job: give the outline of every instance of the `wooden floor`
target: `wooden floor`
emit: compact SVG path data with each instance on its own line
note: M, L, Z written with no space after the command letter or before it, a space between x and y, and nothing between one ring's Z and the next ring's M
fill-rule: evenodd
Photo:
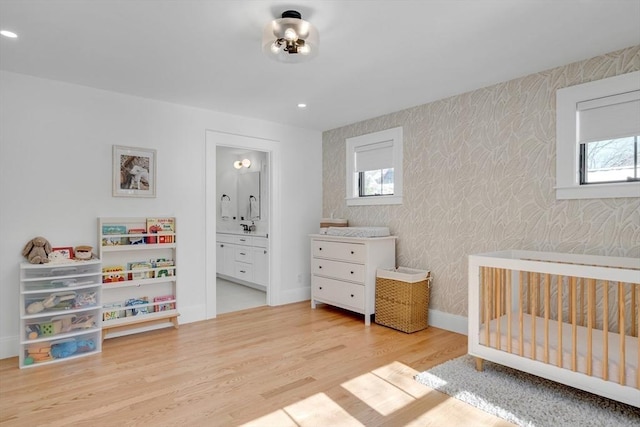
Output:
M235 426L244 424L258 426L338 426L342 425L389 426L507 426L511 424L419 384L412 379L416 373L466 353L467 347L465 336L430 327L423 331L407 334L375 324L365 327L361 316L323 305L314 311L306 302L277 307L264 307L221 315L217 319L182 325L179 330L167 329L107 340L101 354L58 364L19 370L17 358L0 360L0 426L143 426Z

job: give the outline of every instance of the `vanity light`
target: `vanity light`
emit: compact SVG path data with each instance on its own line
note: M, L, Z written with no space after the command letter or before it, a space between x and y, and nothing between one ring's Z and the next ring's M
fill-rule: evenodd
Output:
M234 168L239 169L243 168L241 167L250 168L251 164L251 161L248 159L243 159L242 161L238 160L233 163Z

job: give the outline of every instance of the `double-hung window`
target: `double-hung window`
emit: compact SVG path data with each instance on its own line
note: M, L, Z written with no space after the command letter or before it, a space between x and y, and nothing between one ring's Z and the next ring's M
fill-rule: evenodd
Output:
M347 169L346 173L347 191L347 205L402 204L402 128L399 127L383 131L347 139Z
M556 195L559 199L630 197L640 197L640 72L634 72L610 78L557 90L557 128Z

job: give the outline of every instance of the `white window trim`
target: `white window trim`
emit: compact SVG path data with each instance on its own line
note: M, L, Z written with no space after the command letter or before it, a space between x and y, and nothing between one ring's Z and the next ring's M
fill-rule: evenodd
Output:
M556 112L557 116L556 131L556 199L578 199L640 197L640 182L590 184L588 185L579 185L579 147L577 133L577 103L632 91L640 89L640 71L629 73L605 79L560 89L556 92Z
M347 206L381 205L402 204L403 200L403 172L402 168L403 160L403 136L402 127L394 128L346 139L346 200ZM359 197L358 188L357 182L354 182L355 170L356 147L378 143L386 142L390 140L393 146L394 190L394 195Z

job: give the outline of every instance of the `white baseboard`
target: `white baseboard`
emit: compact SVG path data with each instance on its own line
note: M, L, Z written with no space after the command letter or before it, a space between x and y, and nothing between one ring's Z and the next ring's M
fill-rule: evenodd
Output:
M280 300L270 305L282 305L304 301L310 300L311 296L311 291L310 287L302 287L298 288L290 289L280 291Z
M439 328L465 335L468 335L468 321L467 317L451 314L436 310L429 309L428 315L429 321L429 325Z
M18 336L9 336L7 337L0 337L0 359L3 359L18 356L19 342Z

